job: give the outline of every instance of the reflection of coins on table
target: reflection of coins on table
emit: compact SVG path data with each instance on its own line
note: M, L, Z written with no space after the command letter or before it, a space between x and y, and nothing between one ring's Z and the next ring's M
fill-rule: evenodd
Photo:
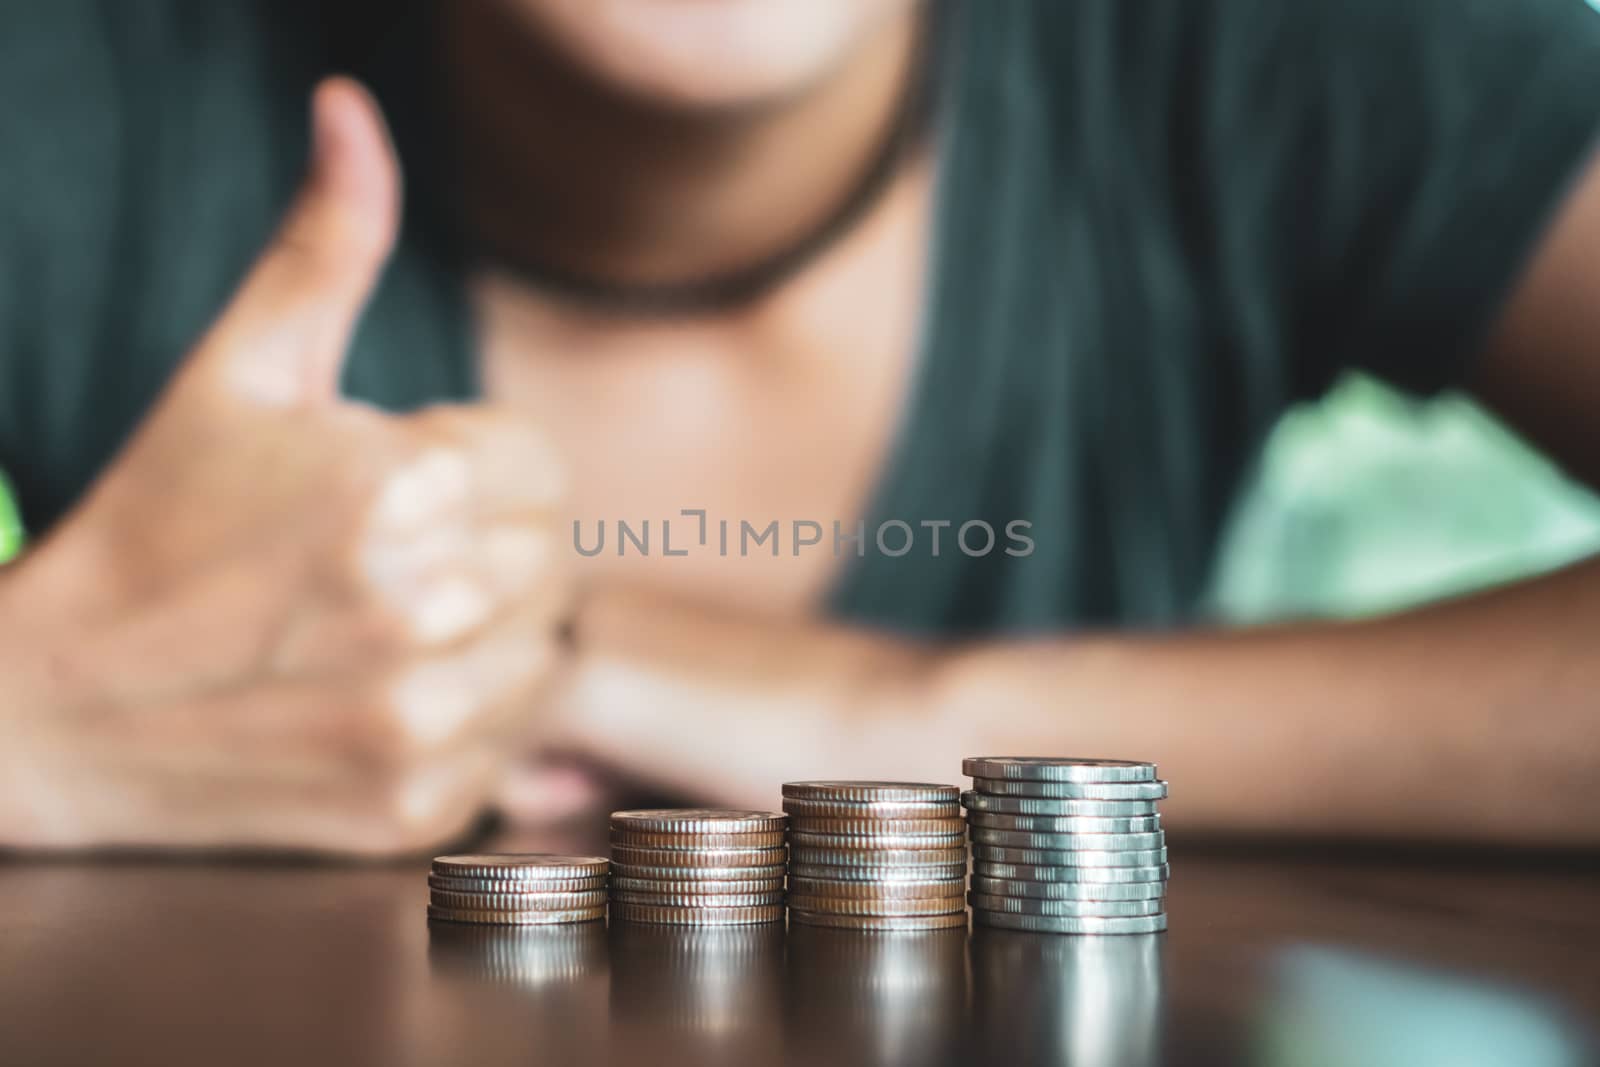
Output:
M972 864L970 903L975 925L1036 933L1073 934L1140 934L1166 930L1165 900L1168 853L1156 803L1167 796L1168 784L1157 778L1155 765L1133 761L1023 757L989 757L964 760L963 769L974 778L973 789L961 795L970 825Z
M952 1051L966 1046L968 1032L967 932L962 923L945 930L919 930L876 933L799 924L788 930L786 970L788 981L785 1027L786 1045L795 1053L783 1062L845 1064L894 1064L919 1067L958 1062Z
M564 984L604 975L607 965L606 928L602 923L550 924L515 926L441 923L430 926L428 954L431 968L444 977L531 987Z
M645 1058L599 1054L604 1062L674 1063L758 1065L784 1063L782 1040L785 929L779 922L745 925L670 925L633 921L613 921L608 932L611 957L609 1009L611 1024L621 1039L616 1047L640 1050ZM594 1049L590 1056L561 1062L594 1062Z
M616 878L611 896L611 917L622 922L715 927L775 922L782 918L786 815L775 812L710 809L653 809L614 812L611 817L611 848Z
M790 782L783 785L784 805L790 816L789 845L789 916L792 924L870 931L947 929L965 925L964 873L967 859L966 836L957 787L930 783L852 781Z
M471 854L439 856L433 861L429 881L428 918L448 922L516 926L585 922L604 918L607 898L605 884L609 863L604 858L542 854Z
M989 1063L1038 1063L1042 1050L1071 1050L1056 1062L1124 1067L1152 1067L1161 1061L1162 935L1054 936L976 925L970 940L972 1041L984 1050Z

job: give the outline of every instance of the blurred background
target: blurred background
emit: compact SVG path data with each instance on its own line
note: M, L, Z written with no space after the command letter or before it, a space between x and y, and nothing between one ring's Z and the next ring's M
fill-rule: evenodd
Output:
M1356 617L1386 611L1556 568L1600 549L1600 499L1574 484L1470 400L1455 394L1420 402L1371 378L1354 375L1343 381L1321 402L1290 411L1274 430L1253 483L1241 496L1211 584L1209 611L1218 618L1239 623L1308 616Z

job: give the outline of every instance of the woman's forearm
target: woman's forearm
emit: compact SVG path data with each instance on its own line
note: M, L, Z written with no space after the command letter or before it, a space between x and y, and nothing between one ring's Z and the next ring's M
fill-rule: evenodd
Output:
M1575 845L1600 843L1600 800L1591 788L1600 772L1600 564L1600 559L1536 581L1380 620L1157 636L1075 636L933 649L837 628L766 625L700 616L657 605L610 606L586 635L568 694L567 727L583 750L667 786L739 803L771 803L779 780L792 777L908 777L957 780L961 756L979 754L1103 755L1156 760L1173 785L1168 824L1205 830Z

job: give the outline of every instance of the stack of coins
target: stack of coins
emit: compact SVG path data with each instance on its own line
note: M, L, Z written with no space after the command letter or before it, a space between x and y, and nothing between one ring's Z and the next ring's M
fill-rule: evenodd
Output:
M972 838L973 870L969 898L975 925L1038 932L1073 934L1137 934L1166 930L1167 921L1163 906L1169 870L1157 802L1167 796L1167 784L1157 779L1154 764L1100 759L994 757L963 760L963 771L974 778L974 789L962 795Z
M783 918L784 841L785 815L773 812L705 809L659 809L614 812L611 817L612 884L611 917L619 920L680 925L717 926L772 922Z
M427 912L430 919L458 922L503 925L527 925L581 922L603 919L606 915L608 862L605 858L543 854L444 855L434 859L428 881L430 896Z
M913 783L828 781L787 783L782 786L783 805L790 818L788 904L791 923L863 930L918 930L966 927L963 877L966 869L966 836L959 805L959 791L955 786Z

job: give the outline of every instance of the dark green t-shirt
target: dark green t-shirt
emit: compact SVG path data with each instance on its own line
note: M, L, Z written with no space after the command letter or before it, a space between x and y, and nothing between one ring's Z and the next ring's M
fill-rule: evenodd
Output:
M872 506L865 558L851 560L833 594L837 614L865 622L938 633L1182 622L1196 607L1228 508L1266 432L1287 406L1319 394L1344 368L1359 367L1421 392L1456 384L1546 224L1586 162L1600 126L1600 15L1583 0L960 0L943 10L936 249L916 378ZM410 191L406 237L354 345L345 386L351 394L399 409L473 395L475 378L457 255L438 219L448 152L431 113L420 11L396 0L359 19L329 23L326 5L275 0L11 1L0 42L0 368L0 459L36 532L56 520L103 467L238 280L292 194L304 159L306 94L321 73L351 68L373 83L398 134ZM1033 554L968 556L945 539L936 559L924 531L913 551L896 559L878 552L870 533L885 522L1029 522Z

